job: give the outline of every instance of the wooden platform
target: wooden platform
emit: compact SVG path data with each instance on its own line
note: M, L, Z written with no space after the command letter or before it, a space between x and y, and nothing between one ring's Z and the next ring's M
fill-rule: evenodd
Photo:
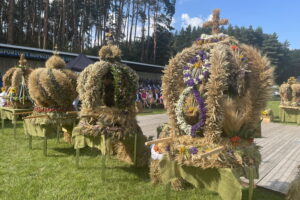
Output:
M262 138L256 139L255 138L255 142L260 146L261 146L262 162L259 169L260 173L260 179L255 181L257 185L265 188L283 193L287 192L289 184L295 177L297 172L297 166L300 165L300 126L294 125L289 125L277 123L262 123ZM159 124L167 122L167 116L163 114L156 115L138 116L138 120L144 134L148 136L152 136L156 137L156 129Z
M262 138L255 139L255 142L261 147L262 161L259 171L260 171L260 178L257 182L257 185L266 188L283 193L287 192L289 184L295 177L297 172L297 168L300 164L300 126L275 123L262 123Z

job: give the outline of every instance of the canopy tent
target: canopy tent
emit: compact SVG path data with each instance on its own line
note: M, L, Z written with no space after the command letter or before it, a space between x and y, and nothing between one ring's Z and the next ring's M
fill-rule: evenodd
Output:
M84 71L82 70L90 64L94 63L93 61L83 54L81 54L79 55L75 58L69 62L67 64L66 68L69 69L73 70L74 71L79 72Z

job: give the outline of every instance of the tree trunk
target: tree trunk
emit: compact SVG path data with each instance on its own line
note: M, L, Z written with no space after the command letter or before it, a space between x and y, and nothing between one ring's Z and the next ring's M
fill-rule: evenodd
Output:
M158 24L157 23L158 13L159 7L158 2L156 2L154 12L154 25L153 40L153 62L155 65L156 61L157 45L157 28Z
M133 24L135 16L135 1L133 1L132 10L131 22L130 27L129 41L129 45L131 45L132 39L132 34Z
M144 61L145 49L145 29L146 17L145 19L146 15L146 11L147 3L148 2L144 1L144 5L143 12L144 15L142 19L142 32L141 43L142 49L141 54L141 58L140 59L142 63Z
M138 13L139 9L138 11L139 7L139 3L137 1L136 8L136 13L135 26L134 39L134 41L136 41L136 37L137 27L138 17L139 17Z
M47 49L48 39L48 12L49 4L49 0L44 0L45 5L44 10L44 23L43 32L44 30L43 35L43 49Z
M149 60L149 56L150 40L150 27L151 19L150 15L151 9L150 11L151 5L149 0L148 6L147 17L148 22L147 37L147 42L145 55L147 56L147 60Z
M8 21L8 35L7 40L9 44L13 44L14 42L13 38L14 34L14 14L15 4L15 0L9 0L9 4Z

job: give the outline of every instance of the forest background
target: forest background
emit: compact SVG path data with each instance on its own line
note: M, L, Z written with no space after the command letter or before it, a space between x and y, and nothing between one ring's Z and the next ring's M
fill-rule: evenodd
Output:
M169 59L186 47L190 46L202 33L210 33L209 28L195 27L188 26L176 32L172 26L172 22L175 11L176 0L0 0L0 42L5 43L47 49L53 49L56 44L59 50L77 53L83 53L96 56L100 46L105 45L105 32L108 28L113 32L115 43L121 47L123 54L123 59L160 65L166 65ZM255 28L251 27L239 27L230 25L225 28L222 28L221 32L235 37L242 42L257 47L270 58L275 68L275 76L277 85L281 83L291 76L300 76L300 49L289 49L289 41L280 42L276 33L270 34L264 33L262 27Z

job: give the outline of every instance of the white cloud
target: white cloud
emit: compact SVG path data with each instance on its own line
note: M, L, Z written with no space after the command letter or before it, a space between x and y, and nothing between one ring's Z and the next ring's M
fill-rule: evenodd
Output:
M173 27L174 27L174 26L176 22L176 21L175 17L172 17L172 20L170 25Z
M190 17L189 14L185 13L184 12L181 16L182 25L181 26L185 28L190 25L193 27L200 27L198 26L202 27L203 23L206 21L210 21L212 19L212 15L210 15L206 18L198 17Z

